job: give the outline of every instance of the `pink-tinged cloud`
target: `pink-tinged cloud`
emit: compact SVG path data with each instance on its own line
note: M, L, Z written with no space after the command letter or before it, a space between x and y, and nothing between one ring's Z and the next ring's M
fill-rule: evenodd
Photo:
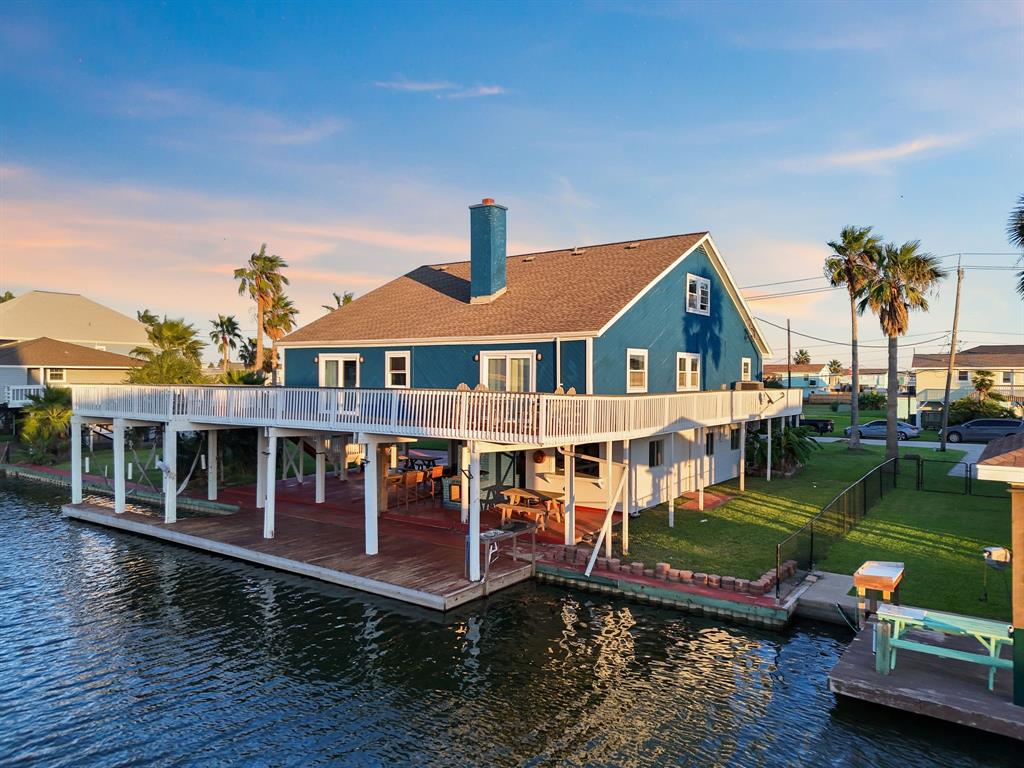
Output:
M969 137L964 134L949 134L945 135L928 135L891 145L794 158L782 161L780 165L783 169L795 172L809 173L832 170L859 170L877 173L886 171L893 163L906 160L928 153L960 146L968 141Z

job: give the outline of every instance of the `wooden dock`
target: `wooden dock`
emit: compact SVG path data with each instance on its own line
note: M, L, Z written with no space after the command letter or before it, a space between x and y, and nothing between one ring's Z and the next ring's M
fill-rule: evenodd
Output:
M1017 739L1024 740L1024 708L1012 704L1012 671L997 672L994 691L987 689L987 668L978 664L941 658L910 651L900 651L895 669L888 675L876 674L872 644L872 625L860 631L829 675L829 689L836 694L946 721ZM974 651L978 649L978 644L969 638L937 637L930 633L915 633L914 639Z
M379 522L379 554L365 556L361 515L319 505L283 503L278 507L276 537L268 540L262 537L262 512L246 505L233 514L181 518L168 526L159 516L130 511L115 515L113 508L97 500L62 507L66 517L154 538L442 611L485 596L497 590L531 578L534 564L524 559L514 560L503 552L490 566L487 581L471 582L465 578L465 537L463 529L405 523L386 514ZM528 555L529 539L520 542L519 551Z

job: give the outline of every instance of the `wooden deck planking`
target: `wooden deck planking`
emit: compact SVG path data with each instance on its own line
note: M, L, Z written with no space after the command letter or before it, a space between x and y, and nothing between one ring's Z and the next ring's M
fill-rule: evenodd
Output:
M444 610L531 577L532 565L504 555L492 564L489 584L470 582L464 578L464 534L460 531L441 531L384 519L380 521L378 556L366 556L360 517L329 509L293 512L294 505L285 502L277 509L275 539L262 538L262 512L250 507L228 516L182 518L168 526L158 517L131 512L115 515L111 507L93 504L68 505L63 509L69 517L109 526L317 578L436 609Z
M859 632L829 675L829 690L840 695L975 728L1024 741L1024 708L1012 704L1012 670L997 671L994 692L987 689L987 666L903 650L898 651L896 667L889 676L875 673L875 660L872 648L872 625ZM980 645L969 638L947 637L941 640L933 633L913 632L915 639L965 650L980 651Z

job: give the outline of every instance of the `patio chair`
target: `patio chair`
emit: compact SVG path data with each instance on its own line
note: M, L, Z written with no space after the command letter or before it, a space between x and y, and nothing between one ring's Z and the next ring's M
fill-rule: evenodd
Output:
M425 473L421 471L408 471L403 473L402 480L401 490L403 494L403 501L407 512L409 510L410 496L414 503L419 499L417 490L419 486L423 481Z
M439 465L430 469L427 481L429 484L429 490L432 501L443 500L443 494L442 479L445 473L445 467Z

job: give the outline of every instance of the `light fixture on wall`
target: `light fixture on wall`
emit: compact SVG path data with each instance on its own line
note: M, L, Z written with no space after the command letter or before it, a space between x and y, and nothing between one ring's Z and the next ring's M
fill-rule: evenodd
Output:
M358 359L360 364L363 364L365 361L364 357L361 354Z
M536 359L537 361L541 361L543 358L542 354L539 351L536 355Z
M473 361L475 362L479 362L480 358L479 354L474 354L473 357Z
M314 358L313 362L316 364L320 363L319 362L319 355L315 355Z

